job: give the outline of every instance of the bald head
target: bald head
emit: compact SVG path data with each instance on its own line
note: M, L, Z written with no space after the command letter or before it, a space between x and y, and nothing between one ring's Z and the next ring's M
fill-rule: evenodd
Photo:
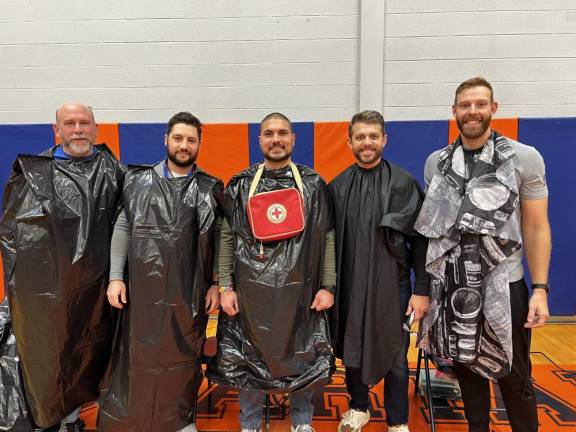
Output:
M94 115L91 107L83 104L77 103L67 103L59 107L56 111L55 120L57 124L61 115L62 111L66 112L69 110L79 110L83 111L91 116L93 122L95 123Z
M92 146L94 145L98 131L91 108L83 104L73 103L63 105L56 110L56 120L53 126L55 134L62 140L62 146L65 153L74 158L79 158L89 156L93 151Z

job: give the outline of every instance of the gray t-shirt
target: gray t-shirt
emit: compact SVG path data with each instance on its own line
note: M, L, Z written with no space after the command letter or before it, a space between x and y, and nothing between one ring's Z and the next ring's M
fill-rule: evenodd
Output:
M508 139L511 146L515 153L513 160L515 167L516 179L519 191L520 201L527 200L535 200L544 198L548 196L548 191L545 176L545 167L543 159L539 152L533 147ZM521 249L508 258L508 269L510 282L514 282L522 279L524 274L522 264L523 249ZM440 172L437 167L438 157L442 149L434 152L427 158L424 170L424 177L427 189L434 175ZM512 217L517 217L521 224L521 209L519 205Z

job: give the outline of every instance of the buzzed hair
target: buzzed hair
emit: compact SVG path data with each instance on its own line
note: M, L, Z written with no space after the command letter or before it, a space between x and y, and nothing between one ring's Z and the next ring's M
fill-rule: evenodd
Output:
M354 124L358 123L373 124L377 124L381 126L381 131L384 136L386 134L384 118L383 118L382 114L374 110L365 110L354 115L351 120L348 129L349 138L352 139L352 129Z
M264 117L261 121L260 124L260 131L262 131L262 124L271 119L279 119L283 120L287 122L289 126L290 132L293 132L292 122L291 121L288 117L281 113L277 112L272 112Z
M170 118L167 125L166 136L169 136L173 128L177 124L185 124L190 126L195 127L198 133L198 138L201 142L202 124L198 118L189 112L179 112Z
M490 91L490 101L494 103L493 93L493 89L490 83L484 78L480 76L478 76L467 80L461 83L457 88L455 93L454 102L455 106L458 95L462 93L466 89L479 86L488 88Z

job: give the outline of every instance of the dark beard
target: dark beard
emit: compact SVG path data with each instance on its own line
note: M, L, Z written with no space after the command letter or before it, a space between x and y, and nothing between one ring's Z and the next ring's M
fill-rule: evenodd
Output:
M196 157L196 155L194 155L190 154L190 158L186 161L181 161L177 159L176 154L171 154L171 153L167 151L167 158L175 165L182 168L187 168L191 166L195 163Z
M491 117L486 118L482 119L481 124L481 128L479 129L479 133L471 135L469 134L465 134L463 131L463 121L456 119L457 126L461 134L466 138L471 139L475 139L480 137L487 131L490 126L491 121Z

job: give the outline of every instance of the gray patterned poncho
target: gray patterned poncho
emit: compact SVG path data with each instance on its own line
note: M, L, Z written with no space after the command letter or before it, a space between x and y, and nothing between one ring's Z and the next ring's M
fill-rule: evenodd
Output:
M423 206L414 228L429 239L426 268L431 278L430 309L421 324L418 345L430 354L453 359L486 378L496 379L509 374L512 361L512 343L510 301L507 258L521 247L521 234L519 221L515 211L519 204L518 190L513 161L514 152L506 138L494 132L472 161L466 157L460 138L439 153L438 172L431 180Z

